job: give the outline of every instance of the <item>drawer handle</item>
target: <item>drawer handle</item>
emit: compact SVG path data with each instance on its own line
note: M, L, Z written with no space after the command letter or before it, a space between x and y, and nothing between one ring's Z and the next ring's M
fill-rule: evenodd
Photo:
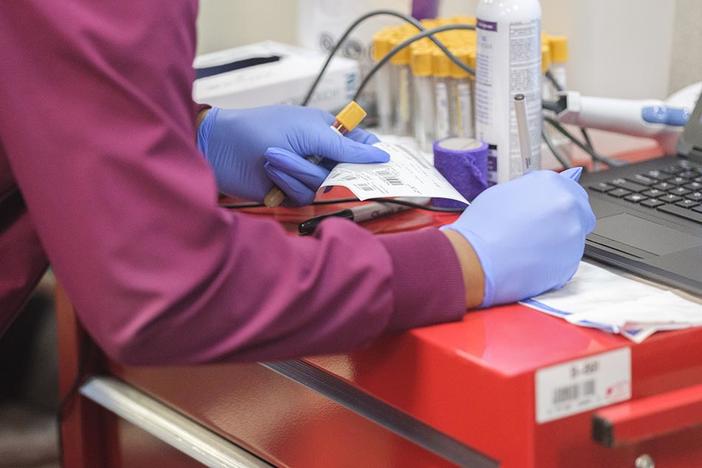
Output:
M702 424L702 384L618 404L602 409L594 414L592 424L592 436L595 441L606 447L614 447L633 444L696 426Z

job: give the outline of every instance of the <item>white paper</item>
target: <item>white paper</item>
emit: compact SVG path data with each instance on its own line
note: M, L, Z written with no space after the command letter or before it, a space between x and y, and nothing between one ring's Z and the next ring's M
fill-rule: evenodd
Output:
M626 400L631 398L631 353L628 347L537 370L535 374L536 420L539 424Z
M384 150L390 155L390 159L387 163L375 164L361 164L341 163L336 165L321 186L343 186L349 189L361 200L385 197L420 197L443 198L469 203L434 167L421 153L403 145L384 142L374 144L379 148Z
M702 325L702 304L684 298L672 292L616 274L606 269L582 261L579 268L573 279L562 289L546 293L522 302L526 305L580 326L596 328L613 333L619 333L633 341L641 342L657 331L679 329Z

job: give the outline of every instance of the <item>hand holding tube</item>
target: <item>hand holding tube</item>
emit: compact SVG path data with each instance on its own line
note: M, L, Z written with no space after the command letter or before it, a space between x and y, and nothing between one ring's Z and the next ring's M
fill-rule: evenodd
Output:
M290 203L296 205L312 203L316 191L328 174L330 166L338 162L369 163L386 162L389 156L381 150L370 145L378 141L375 136L358 128L344 136L329 128L335 118L331 114L317 109L281 105L238 110L212 109L206 114L198 130L198 146L214 170L219 190L224 193L260 202L275 184L284 191ZM307 161L305 156L318 155L326 159L325 164L318 166Z

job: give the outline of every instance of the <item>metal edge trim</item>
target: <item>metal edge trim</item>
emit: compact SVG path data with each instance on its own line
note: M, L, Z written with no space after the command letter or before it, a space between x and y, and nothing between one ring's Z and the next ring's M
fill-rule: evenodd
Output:
M171 446L207 466L239 468L268 467L272 466L239 446L200 425L133 387L114 378L100 376L89 379L79 390L82 395Z
M299 360L281 362L261 363L261 365L283 376L314 390L356 413L370 420L405 439L457 465L475 468L494 468L499 466L498 462L491 458L426 424L341 380L309 364Z

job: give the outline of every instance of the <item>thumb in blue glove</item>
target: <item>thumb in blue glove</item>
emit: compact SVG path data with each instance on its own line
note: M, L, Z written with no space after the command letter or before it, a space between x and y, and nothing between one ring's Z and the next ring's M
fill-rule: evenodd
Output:
M316 191L328 174L330 166L338 162L367 163L387 162L389 157L385 152L371 145L378 141L375 136L358 128L344 137L330 128L335 118L330 114L319 109L280 105L238 110L212 109L207 113L198 130L198 146L214 170L219 190L227 194L261 202L274 183L284 191L290 204L299 205L312 203ZM314 155L325 157L325 164L318 166L306 161L305 157Z
M493 305L508 303L531 297L552 289L562 287L575 273L584 250L585 237L595 227L595 217L589 204L587 194L577 182L582 169L575 168L559 174L549 171L536 171L509 182L492 187L480 194L455 223L441 228L455 230L470 243L479 259L485 278L485 286L482 307Z

